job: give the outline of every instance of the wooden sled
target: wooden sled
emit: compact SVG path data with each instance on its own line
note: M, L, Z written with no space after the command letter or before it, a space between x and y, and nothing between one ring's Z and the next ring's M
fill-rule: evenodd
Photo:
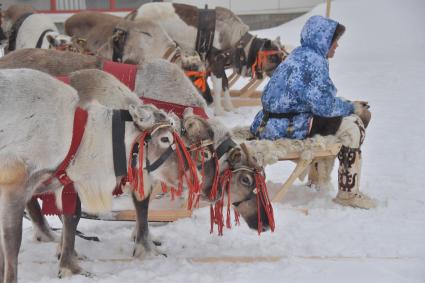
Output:
M282 202L284 199L286 194L293 184L301 175L309 165L318 159L326 157L336 156L340 150L342 144L333 144L324 149L312 151L312 160L305 160L301 158L301 152L293 152L279 158L279 161L291 161L297 164L292 172L278 191L271 195L272 202ZM155 199L151 200L152 204L148 215L148 220L152 222L171 222L182 218L191 217L192 215L192 211L187 209L186 200L182 199L178 199L171 201L167 198L162 200L163 204L154 203L160 201ZM136 221L136 216L134 210L113 211L112 215L105 218L99 216L99 219L103 220ZM300 208L293 208L296 210L308 216L308 210ZM204 207L208 205L207 203L201 203L199 207ZM164 205L168 209L163 209ZM170 209L168 206L174 206Z
M261 84L263 80L251 79L244 87L239 90L230 90L230 95L232 98L232 102L235 107L252 106L258 106L262 104L260 100L262 93L261 91L256 91L257 87ZM233 86L240 77L241 76L234 71L228 78L229 89Z
M317 159L321 158L326 157L336 156L340 150L342 144L334 144L329 147L325 149L312 152L313 156L312 160L305 160L300 157L301 153L290 153L283 157L278 159L281 161L292 161L296 163L296 166L290 175L276 195L272 198L272 202L281 202L284 198L289 189L293 184L296 179L301 176L301 175L307 168L311 164Z

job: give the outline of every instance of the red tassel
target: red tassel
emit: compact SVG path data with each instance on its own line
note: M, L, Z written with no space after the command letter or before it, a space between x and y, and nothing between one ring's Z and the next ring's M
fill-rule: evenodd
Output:
M167 193L168 190L167 187L166 183L162 182L161 183L162 192L165 193L163 194Z
M213 205L211 203L210 208L210 234L212 234L214 229L215 218L214 209Z
M191 209L199 204L200 190L199 180L198 179L196 166L192 160L182 140L175 131L173 135L176 143L176 152L178 156L178 160L181 170L180 177L185 179L189 190L188 201L188 208ZM184 162L183 157L188 164L189 170L189 177L184 169Z
M127 179L131 186L133 190L138 192L140 199L144 199L143 166L143 159L144 145L145 139L149 132L143 132L135 139L131 147L132 150L137 143L139 145L138 168L133 168L132 165L133 156L131 151L128 160L128 166Z
M235 225L239 226L240 224L240 215L238 211L236 210L234 210L235 224Z
M264 177L260 172L256 172L255 175L255 179L257 190L257 197L258 219L258 233L261 234L262 228L262 223L260 215L260 202L264 209L270 226L271 231L273 232L275 228L275 224L272 205L268 194L267 188Z
M219 181L219 172L220 174L219 167L219 162L218 158L217 158L214 153L215 165L215 173L212 185L212 187L210 195L210 200L214 200L217 198L217 194Z
M175 199L175 191L176 191L174 187L171 187L171 191L170 189L171 195L171 201L174 201Z

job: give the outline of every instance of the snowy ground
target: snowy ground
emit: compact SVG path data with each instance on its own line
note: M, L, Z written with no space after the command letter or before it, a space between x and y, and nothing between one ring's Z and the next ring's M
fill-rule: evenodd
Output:
M83 220L79 228L86 234L99 236L103 242L97 243L77 239L77 250L89 258L80 264L95 275L92 279L80 276L60 280L56 278L58 266L54 255L55 243L34 243L30 223L25 220L22 249L19 259L19 282L271 282L425 282L425 198L423 178L425 154L424 144L425 68L425 2L421 0L338 0L332 4L332 16L348 27L336 55L330 62L331 74L341 96L351 99L369 100L373 115L363 150L363 171L361 189L379 201L379 208L369 211L340 207L330 201L337 191L314 191L297 182L282 204L274 204L277 228L274 233L263 233L260 238L243 223L240 228L224 231L224 237L209 234L209 210L205 209L198 210L193 218L151 228L152 234L163 242L161 249L168 257L153 257L142 261L130 260L132 245L130 238L132 223L120 222L116 223ZM322 4L307 15L282 26L258 32L260 36L273 38L280 35L283 41L297 47L301 28L309 15L324 14L325 8ZM196 263L190 258L218 256L270 256L275 261L239 264L219 263L212 264ZM250 124L258 108L243 108L224 117L223 121L229 126ZM282 163L267 168L268 186L272 190L281 185L290 168L289 164ZM309 208L307 217L293 207ZM51 218L53 226L59 227L58 220ZM105 261L105 259L124 259L121 261Z

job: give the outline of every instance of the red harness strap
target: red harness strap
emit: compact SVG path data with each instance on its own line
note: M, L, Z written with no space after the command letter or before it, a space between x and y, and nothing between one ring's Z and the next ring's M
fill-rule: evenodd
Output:
M135 85L137 70L137 65L118 63L119 62L106 61L103 65L103 71L104 71L113 75L114 76L124 84L132 91L136 90L135 89Z
M103 71L111 74L114 76L133 91L135 90L135 84L137 72L137 65L118 63L119 62L106 61L103 66ZM183 113L186 108L190 106L157 100L149 98L141 98L145 103L152 104L159 108L167 111L171 111L181 118L183 117ZM192 107L195 114L200 116L208 120L208 116L202 107ZM57 78L66 82L66 81L62 76Z
M162 101L149 98L141 97L144 103L148 104L152 104L159 108L169 112L174 112L179 118L183 118L183 114L185 109L189 107L193 107L193 113L203 118L207 119L209 118L208 116L202 107L197 107L178 104L167 102Z
M77 195L74 189L73 182L67 175L66 170L77 152L82 140L87 122L88 115L87 111L79 107L77 107L74 115L73 134L70 148L65 158L55 171L52 178L57 178L64 187L62 194L62 205L63 210L61 211L56 207L55 194L50 192L44 194L40 194L36 196L43 200L43 204L42 213L46 215L59 214L74 214L75 211ZM45 182L47 183L51 182L51 178Z

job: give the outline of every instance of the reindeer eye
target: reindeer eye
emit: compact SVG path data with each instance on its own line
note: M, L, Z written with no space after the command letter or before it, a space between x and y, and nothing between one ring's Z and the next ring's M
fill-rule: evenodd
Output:
M168 137L163 137L159 140L163 143L169 143L170 142Z
M240 181L242 185L247 186L249 187L253 185L253 180L251 176L247 175L242 175L241 177L240 175L239 181Z

